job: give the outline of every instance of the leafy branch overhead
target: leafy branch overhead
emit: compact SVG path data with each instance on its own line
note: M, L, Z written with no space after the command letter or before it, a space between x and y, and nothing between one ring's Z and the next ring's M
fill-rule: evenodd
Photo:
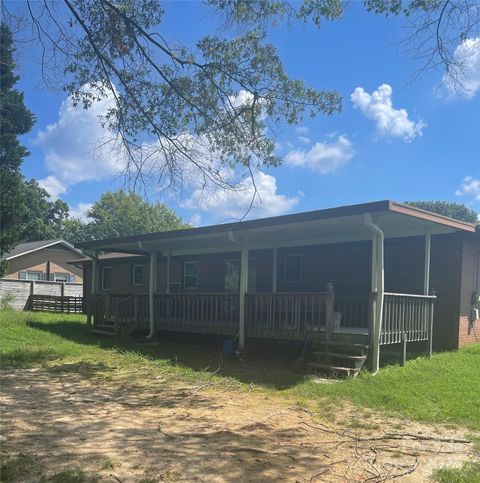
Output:
M334 90L309 87L301 80L291 78L286 71L275 47L267 41L269 30L281 22L310 21L318 26L325 21L337 20L343 16L347 3L341 0L306 0L291 3L285 0L206 0L218 22L218 29L189 46L174 41L165 34L163 2L155 0L73 0L32 2L27 2L30 22L43 51L42 68L44 79L49 83L60 82L75 101L87 107L104 97L112 100L103 121L113 135L104 141L118 157L127 160L121 167L134 188L140 183L152 181L163 188L194 183L203 186L213 183L225 188L234 188L240 180L231 175L232 168L239 167L240 174L253 176L257 168L276 166L282 161L275 152L274 129L283 123L296 124L305 116L329 115L339 112L342 106L340 94ZM428 53L446 63L452 60L451 46L459 39L478 31L478 9L466 9L471 0L364 0L367 11L379 14L408 16L419 20L416 33L427 36L420 53ZM4 17L13 17L4 5Z

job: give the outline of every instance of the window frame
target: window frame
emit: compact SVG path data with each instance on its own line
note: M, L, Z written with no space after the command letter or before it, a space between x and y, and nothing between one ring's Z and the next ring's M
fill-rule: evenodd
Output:
M302 254L286 254L284 255L283 272L283 282L286 284L292 284L299 283L302 281L303 271L303 258ZM291 280L287 279L287 259L293 259L296 258L299 260L299 278L294 280L292 278Z
M145 265L143 264L132 264L132 275L131 282L132 286L144 286L145 282ZM142 271L142 282L140 283L136 283L135 274L136 273L135 271L137 267L141 267Z
M18 280L35 281L44 281L45 279L45 272L44 272L40 270L22 270L18 272ZM29 274L34 274L39 275L39 278L34 278L36 279L29 278ZM21 273L25 273L25 278L21 278Z
M198 290L199 286L199 265L198 260L190 260L188 261L184 261L183 264L183 285L185 290ZM196 268L196 272L195 277L196 281L195 286L188 287L186 281L188 277L192 277L195 275L188 274L187 276L186 270L186 266L188 265L194 265Z
M70 279L70 274L67 272L53 272L53 281L58 282L63 282L68 283ZM65 280L57 280L57 274L59 275L63 275L65 276Z
M105 287L105 278L104 273L106 269L112 270L112 266L105 266L101 267L101 289L104 290L112 290L112 287ZM110 280L113 281L113 280L114 279Z

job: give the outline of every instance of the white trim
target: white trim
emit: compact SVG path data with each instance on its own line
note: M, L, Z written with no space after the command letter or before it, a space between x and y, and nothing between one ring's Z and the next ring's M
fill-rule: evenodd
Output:
M199 274L198 267L199 265L198 260L188 260L183 262L183 286L184 290L198 290L199 284ZM186 282L186 272L185 268L187 264L195 264L197 268L196 273L196 285L193 287L187 287ZM190 278L193 275L189 275Z
M6 260L10 260L14 258L28 254L46 248L59 244L62 244L73 251L83 256L85 255L81 252L81 251L77 249L72 245L68 242L63 240L58 240L53 242L52 242L34 249L25 251L15 255L9 257L3 258Z
M145 283L145 268L144 264L132 264L132 278L131 282L132 286L143 286ZM142 269L142 283L135 283L135 268L137 267L141 267Z

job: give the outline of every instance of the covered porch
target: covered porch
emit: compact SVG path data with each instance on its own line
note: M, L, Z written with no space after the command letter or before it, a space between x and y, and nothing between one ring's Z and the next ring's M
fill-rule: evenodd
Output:
M152 339L158 331L201 333L237 338L239 350L244 350L248 338L283 340L341 342L368 346L372 370L378 370L380 345L401 344L405 350L406 343L423 341L431 353L435 295L431 293L430 280L431 239L434 235L454 232L456 228L452 220L392 202L373 203L232 224L94 242L87 246L98 251L124 252L148 257L148 291L138 293L100 290L98 260L93 260L89 321L99 327L112 320L117 334L135 329L145 330ZM206 268L205 291L197 279L202 272L201 260L223 260L223 286L212 281ZM401 250L411 257L406 265L395 253Z

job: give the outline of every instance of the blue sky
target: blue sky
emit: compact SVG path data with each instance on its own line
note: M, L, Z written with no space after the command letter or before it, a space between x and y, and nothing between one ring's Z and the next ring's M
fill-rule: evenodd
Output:
M303 79L312 87L335 89L343 96L344 103L342 113L326 118L307 119L297 127L283 125L277 133L278 152L285 161L282 166L259 175L261 200L250 216L259 217L383 199L406 200L442 200L459 201L480 212L480 47L473 51L468 73L471 90L463 95L449 93L441 70L430 71L411 83L411 77L422 66L400 48L397 41L404 35L404 20L367 14L360 5L352 2L344 19L322 25L320 29L308 24L278 27L270 32L270 40L277 48L290 76ZM115 174L115 167L103 152L98 152L96 161L86 160L85 144L100 134L95 121L96 112L86 113L72 107L65 93L49 91L40 85L39 51L32 47L30 51L19 51L19 88L25 92L26 103L37 117L36 127L22 139L32 153L22 166L26 177L38 179L54 195L66 200L76 215L98 199L102 192L119 187L122 181ZM193 191L179 197L164 195L160 198L180 213L185 220L200 224L222 222L238 215L244 207L248 196L231 199L215 191L203 205ZM202 4L193 2L165 2L166 13L164 26L166 34L187 44L191 43L215 27ZM151 192L148 199L156 201L156 194Z

